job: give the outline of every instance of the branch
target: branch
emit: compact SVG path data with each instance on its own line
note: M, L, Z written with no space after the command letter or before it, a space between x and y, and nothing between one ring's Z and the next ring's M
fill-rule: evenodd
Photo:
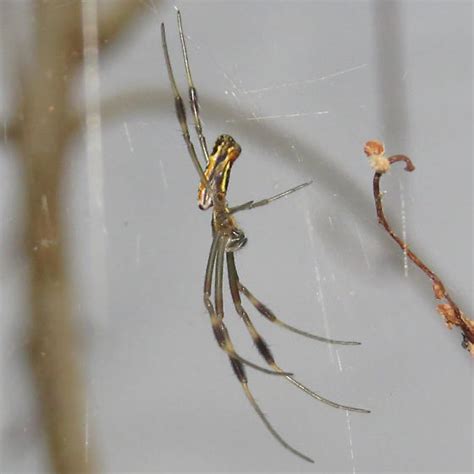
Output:
M98 39L102 52L108 46L116 43L119 36L123 36L125 30L131 26L134 19L140 12L143 8L143 2L140 0L121 0L114 2L113 6L108 9L108 11L99 14L98 25Z
M84 396L85 391L79 358L80 351L74 324L70 282L65 256L64 234L61 219L61 194L65 155L72 129L69 125L71 89L75 73L82 64L83 52L81 1L75 0L64 6L64 0L36 0L37 29L34 40L35 60L28 73L28 77L22 78L22 99L18 106L17 120L13 130L24 171L24 185L26 209L25 224L25 250L30 262L30 289L29 300L31 316L29 343L30 361L36 384L47 438L52 471L59 473L72 473L91 474L97 471L95 453L85 426L86 413ZM141 5L140 1L127 0L115 3L109 14L99 19L102 44L110 44L127 27Z
M133 20L139 15L140 11L143 7L143 2L140 0L117 0L105 11L100 12L98 16L98 42L101 53L107 50L116 43L120 36L133 24ZM81 63L83 59L83 34L82 23L79 16L78 21L72 25L66 35L69 46L68 54L71 54L71 62ZM24 114L22 111L23 107L21 105L12 119L3 121L6 125L0 137L0 143L8 141L14 143L20 140L23 129ZM46 5L57 3L58 0L46 0ZM66 132L74 133L74 130L66 128Z
M35 378L41 406L41 415L46 429L50 458L54 471L60 473L92 473L96 471L93 450L86 445L84 387L78 363L78 345L74 327L70 285L64 258L64 242L62 228L60 224L60 194L63 161L67 140L63 121L68 109L69 80L64 78L70 76L75 60L70 32L81 22L80 2L69 3L67 8L59 8L56 1L39 1L36 6L38 25L36 36L36 63L33 69L32 80L24 80L23 117L21 139L18 144L22 162L25 167L26 217L25 249L31 263L30 299L31 323L29 348L31 364Z
M398 162L404 162L406 171L411 172L416 169L409 157L402 155L394 155L390 157L385 157L384 145L378 141L368 141L365 146L364 151L368 157L371 165L375 172L373 180L373 192L378 220L392 238L400 247L413 263L425 273L432 282L433 291L436 299L445 301L444 303L438 304L437 309L444 319L447 326L451 329L454 325L460 327L463 335L463 340L462 345L474 356L474 321L466 317L446 290L445 286L439 276L435 273L409 248L408 244L397 235L395 233L385 217L382 201L383 195L380 190L380 181L383 174L390 169L391 165Z

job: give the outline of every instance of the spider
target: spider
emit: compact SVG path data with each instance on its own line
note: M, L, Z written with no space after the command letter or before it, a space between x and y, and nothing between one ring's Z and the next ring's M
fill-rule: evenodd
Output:
M369 414L369 410L343 405L328 399L311 390L294 378L292 373L284 371L276 362L267 344L257 330L242 304L241 294L245 296L261 315L273 323L306 337L333 344L358 345L358 342L334 340L305 332L281 321L269 308L256 298L240 280L237 271L234 254L248 242L243 231L237 224L234 214L266 205L301 189L312 182L307 182L268 198L257 201L250 201L234 207L229 206L226 196L232 166L241 153L241 147L230 135L222 134L216 141L211 153L209 153L200 118L198 96L191 74L186 43L182 25L181 13L177 10L177 22L188 88L190 105L195 129L206 165L203 169L190 136L183 100L178 89L171 64L166 38L165 25L161 24L162 45L177 116L189 154L199 176L198 202L200 209L205 210L212 208L212 242L208 258L204 282L204 304L209 314L213 332L219 346L225 352L249 402L268 430L281 445L299 457L309 462L314 461L287 443L274 428L262 411L249 388L245 365L270 374L281 376L312 397L332 407ZM243 321L258 351L270 369L262 367L244 358L236 352L224 322L223 278L225 259L227 264L228 281L233 302L236 311ZM214 304L212 300L212 290L214 294Z

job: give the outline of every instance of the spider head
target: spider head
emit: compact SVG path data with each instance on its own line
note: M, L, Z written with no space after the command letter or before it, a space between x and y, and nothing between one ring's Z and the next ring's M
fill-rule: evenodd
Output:
M224 134L219 136L209 157L209 161L204 172L212 190L221 192L225 194L228 187L231 169L234 162L239 156L241 152L241 146L229 135ZM212 194L206 186L201 183L198 192L198 199L199 207L204 210L209 208L213 205L212 198Z
M237 159L241 152L241 148L239 144L229 135L223 134L218 137L216 141L211 155L216 158L217 161L227 161L231 163Z

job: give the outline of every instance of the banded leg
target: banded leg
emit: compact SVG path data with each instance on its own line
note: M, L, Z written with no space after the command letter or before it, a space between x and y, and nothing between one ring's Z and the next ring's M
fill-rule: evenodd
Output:
M211 301L211 291L213 270L216 260L217 255L221 249L223 244L225 248L225 241L222 245L222 239L217 236L215 236L212 243L207 265L204 288L204 303L209 313L213 332L219 346L232 360L236 360L257 370L273 375L292 375L287 373L283 374L262 367L247 360L236 353L228 333L228 331L222 319L218 317Z
M243 210L248 210L253 209L257 207L261 207L295 192L313 183L309 181L296 186L278 194L262 200L256 201L249 201L243 204L230 208L230 213L235 214L233 213L239 212Z
M203 131L199 111L199 104L197 91L193 82L189 62L185 38L183 31L181 15L178 9L177 16L178 28L182 50L188 86L190 104L193 114L195 128L200 144L203 153L207 164L209 161L209 154L205 137Z
M244 368L240 361L230 357L230 361L234 371L241 384L245 394L257 414L270 432L284 447L305 460L310 462L314 462L312 459L301 453L287 443L272 426L260 408L253 396L248 386L248 382ZM215 301L217 316L222 322L223 314L223 269L225 249L225 240L221 238L217 248L216 265L215 292ZM274 371L277 373L280 371Z
M282 369L277 365L271 352L268 346L256 329L247 313L243 307L240 298L238 273L236 269L234 256L232 252L227 252L227 258L229 283L234 304L236 310L243 320L259 352L266 362L271 367L276 371L282 371ZM313 391L295 379L290 375L285 375L286 379L301 390L321 402L336 408L357 412L366 413L370 413L370 410L343 405L326 398Z
M262 315L271 322L300 335L326 343L344 345L359 345L362 343L355 341L347 341L331 339L301 330L282 321L276 317L274 313L265 305L261 302L239 281L238 284L239 291L244 294L251 303L259 312Z
M182 135L187 147L189 154L203 184L203 185L208 186L207 180L200 162L198 158L193 144L190 137L189 129L187 124L186 113L182 98L179 92L172 68L167 45L165 27L162 22L161 27L162 45L170 83L173 91L176 114L182 130Z
M230 361L234 371L242 387L247 398L257 414L268 430L280 444L294 454L308 462L314 463L315 461L294 448L285 441L274 428L260 408L248 386L248 382L244 367L238 360L230 358Z

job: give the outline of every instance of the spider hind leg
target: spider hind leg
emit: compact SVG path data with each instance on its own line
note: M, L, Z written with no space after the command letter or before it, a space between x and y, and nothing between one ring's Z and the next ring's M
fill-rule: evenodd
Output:
M257 403L248 386L248 382L243 362L255 368L253 364L250 364L239 356L237 358L226 328L223 322L223 268L226 245L228 243L228 239L216 235L212 244L207 266L204 291L206 300L206 295L208 299L208 307L215 335L221 348L228 347L228 355L234 372L238 379L247 398L255 411L261 420L272 435L281 445L299 457L309 462L314 462L312 459L298 451L286 442L279 434L271 424ZM216 269L215 276L215 312L209 298L211 289L213 269L214 265ZM260 350L266 353L269 358L266 363L272 362L272 356L268 348L262 339ZM279 369L276 371L276 365L269 364L272 368L271 374L288 376ZM217 332L215 328L219 328Z
M267 363L271 367L276 371L282 371L282 369L277 365L271 352L266 343L253 324L250 318L242 305L240 297L238 273L235 264L235 259L233 253L227 252L227 259L229 283L234 306L237 312L244 322L251 336L254 343L262 357ZM340 404L324 397L310 389L292 377L287 375L285 378L302 391L319 401L335 408L343 409L349 411L364 413L370 413L370 411L365 409Z
M351 341L339 340L328 338L304 331L286 323L276 317L272 310L265 305L260 301L239 281L238 286L240 292L245 295L245 296L258 311L262 315L271 322L280 326L281 327L298 334L315 340L332 344L345 345L359 345L362 343L355 341Z
M211 291L213 271L215 265L221 265L221 255L224 250L225 241L216 235L213 240L209 254L205 277L204 292L204 303L209 314L214 335L220 348L233 360L238 361L259 371L272 375L292 375L289 373L283 373L267 369L245 359L236 352L231 340L227 329L223 321L220 308L222 296L217 296L218 292L216 293L217 313L211 300ZM216 280L221 279L221 272L216 272Z
M241 384L243 390L248 400L259 417L265 426L275 439L285 448L297 456L310 463L314 463L314 460L294 448L284 440L281 436L275 429L263 412L254 397L248 385L248 382L244 367L240 361L230 358L230 361L235 374Z

